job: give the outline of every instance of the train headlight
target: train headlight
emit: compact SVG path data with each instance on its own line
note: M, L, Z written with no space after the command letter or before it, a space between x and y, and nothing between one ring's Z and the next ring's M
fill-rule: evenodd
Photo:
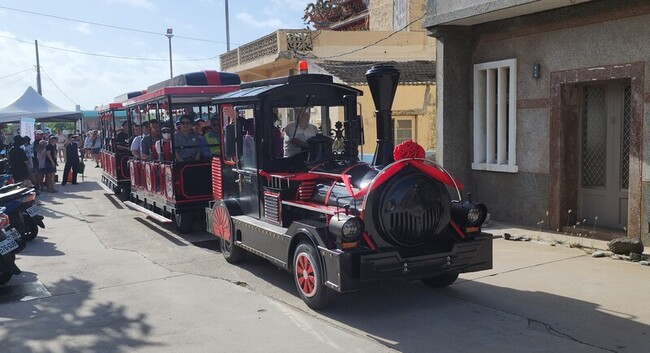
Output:
M353 242L358 241L363 233L364 229L364 224L363 220L357 217L350 216L346 215L334 215L330 220L329 227L329 231L345 242Z
M452 213L454 221L461 226L466 227L480 227L486 219L487 215L487 209L485 205L477 203L471 202L466 202L462 204L457 203L453 205L452 209Z

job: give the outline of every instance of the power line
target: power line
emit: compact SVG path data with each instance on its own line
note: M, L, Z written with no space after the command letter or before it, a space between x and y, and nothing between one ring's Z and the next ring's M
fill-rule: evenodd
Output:
M34 69L35 68L31 67L24 70L7 75L0 77L0 79L4 79L21 73Z
M42 71L46 74L45 75L49 80L61 94L62 94L71 102L76 106L77 105L79 105L69 97L66 93L62 91L59 87L54 81L48 73L43 67L41 67Z
M149 58L131 57L114 55L94 53L62 48L51 46L44 44L40 43L38 47L43 47L51 49L79 54L92 56L126 60L145 61L152 61L167 62L169 59L157 58ZM202 61L213 60L219 58L219 54L217 56L205 58L179 59L174 59L175 62L183 62ZM29 44L33 44L33 42L28 41L10 37L6 36L0 35L0 38L3 38Z
M25 13L33 15L51 18L73 22L82 23L97 26L110 28L128 31L161 36L167 36L163 33L139 29L127 27L119 26L96 22L89 21L54 15L47 14L4 6L0 5L1 9ZM208 39L184 36L174 35L174 37L183 39L207 42L222 44L227 44L222 41L217 41Z
M0 90L3 90L14 85L15 84L23 80L29 76L30 76L31 73L29 72L24 72L19 78L5 85L0 87Z

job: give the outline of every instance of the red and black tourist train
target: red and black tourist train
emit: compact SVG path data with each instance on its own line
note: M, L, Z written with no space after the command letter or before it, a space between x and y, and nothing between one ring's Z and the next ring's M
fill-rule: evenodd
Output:
M372 162L362 162L363 128L356 99L363 93L353 87L333 82L332 76L309 73L240 84L237 75L220 73L206 74L219 82L214 89L205 84L194 85L189 76L178 77L148 88L147 93L123 102L130 119L151 119L174 126L179 116L207 117L219 132L219 148L210 157L195 161L174 161L129 159L132 206L162 220L172 219L181 231L190 231L193 223L202 224L204 216L207 231L219 238L223 256L230 263L242 262L249 253L260 256L292 274L299 295L310 308L325 308L335 294L357 290L372 282L391 279L419 280L433 287L452 285L460 273L492 269L492 236L480 231L487 214L486 206L467 199L461 184L443 168L426 157L422 147L410 140L394 147L391 108L399 80L399 71L389 65L375 65L365 73L376 109L377 143ZM288 140L295 137L296 126L306 120L315 132L300 148L289 146Z

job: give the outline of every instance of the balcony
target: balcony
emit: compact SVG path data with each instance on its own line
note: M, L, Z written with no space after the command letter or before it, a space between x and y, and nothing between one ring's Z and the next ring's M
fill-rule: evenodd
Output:
M243 45L220 56L221 71L231 71L238 67L246 66L251 63L258 63L270 60L274 60L281 56L285 57L296 51L301 52L311 52L313 49L312 42L311 31L307 30L279 30L275 32L249 43Z

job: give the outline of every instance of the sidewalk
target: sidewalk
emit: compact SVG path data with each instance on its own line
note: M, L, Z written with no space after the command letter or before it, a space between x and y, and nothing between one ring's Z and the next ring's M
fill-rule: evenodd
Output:
M576 248L582 248L594 250L608 251L608 241L588 238L588 237L573 235L563 232L554 232L547 229L537 229L514 225L498 221L490 221L487 225L483 227L484 231L492 234L497 237L502 237L507 233L514 237L523 237L528 238L532 241L544 243L554 246L566 246ZM645 246L644 255L650 255L650 246Z

